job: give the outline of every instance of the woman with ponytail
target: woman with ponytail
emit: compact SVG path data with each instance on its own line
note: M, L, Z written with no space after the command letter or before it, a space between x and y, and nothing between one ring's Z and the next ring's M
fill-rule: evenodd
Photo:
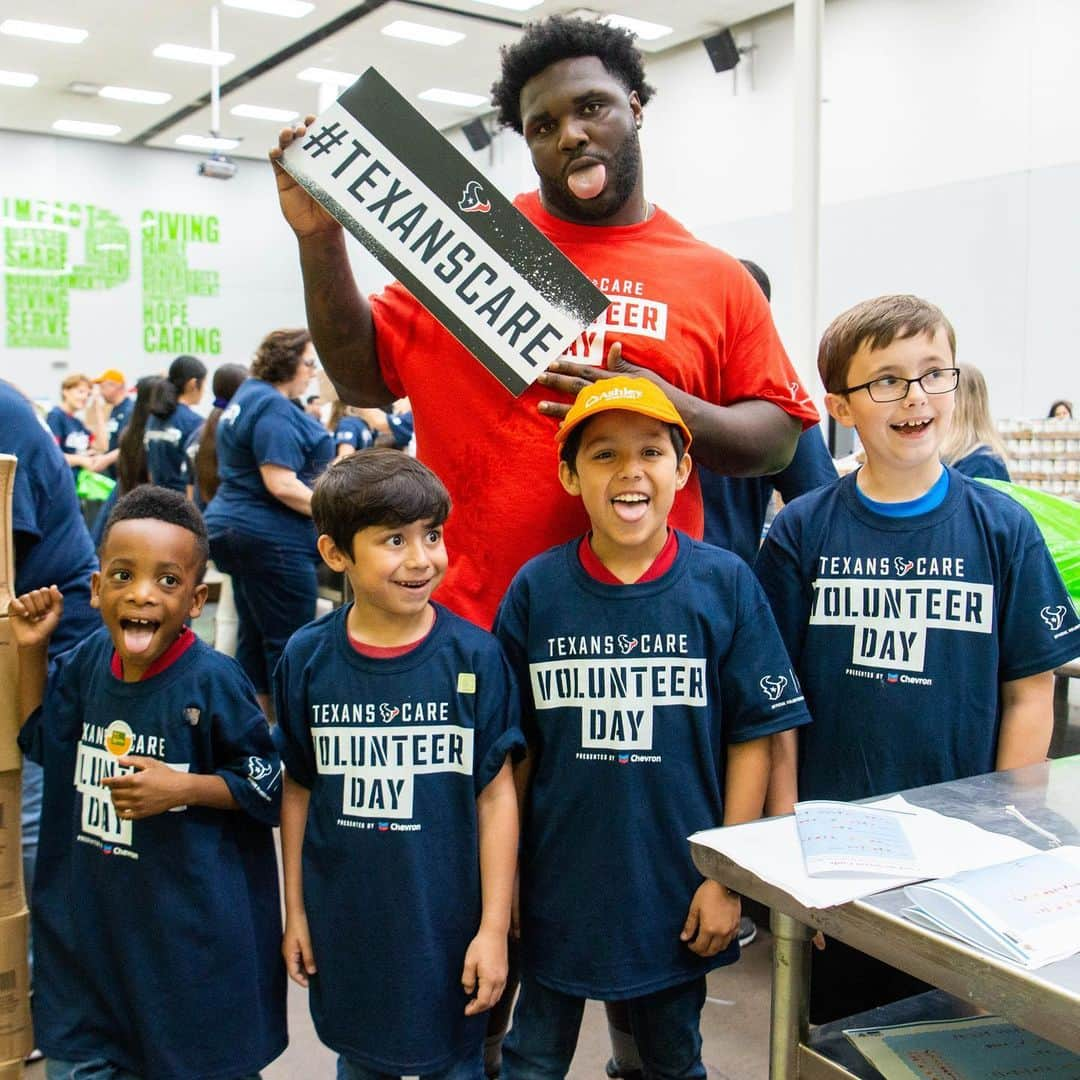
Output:
M219 483L216 441L216 431L222 415L236 392L248 376L248 367L237 363L226 363L217 368L212 378L213 407L206 421L189 437L186 447L190 475L192 479L194 501L200 510L205 510L206 506L216 493Z
M203 417L192 408L202 400L207 367L194 356L181 355L171 363L167 377L157 385L150 401L150 416L144 437L150 482L187 494L191 484L185 446L192 433L203 423Z

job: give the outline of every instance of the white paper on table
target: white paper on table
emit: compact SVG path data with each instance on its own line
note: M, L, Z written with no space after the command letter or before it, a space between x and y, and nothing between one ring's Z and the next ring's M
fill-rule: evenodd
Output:
M991 865L1034 854L1038 850L1024 842L912 804L898 794L868 805L912 815L905 819L905 828L919 862L920 872L903 877L885 877L876 874L812 878L806 873L794 815L694 833L690 840L712 848L775 887L780 888L806 908L827 908L929 878L944 877L961 871Z
M919 860L904 827L906 815L859 803L825 800L795 803L795 817L806 871L811 876L837 875L850 876L854 874L894 877L920 873Z

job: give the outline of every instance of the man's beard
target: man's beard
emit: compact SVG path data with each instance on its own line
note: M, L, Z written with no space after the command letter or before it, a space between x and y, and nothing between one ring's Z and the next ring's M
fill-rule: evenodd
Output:
M544 202L547 207L568 220L589 222L608 217L619 211L633 194L641 173L641 152L636 128L631 128L609 159L604 162L607 169L607 183L604 191L595 199L576 199L566 188L562 182L541 178L540 185Z

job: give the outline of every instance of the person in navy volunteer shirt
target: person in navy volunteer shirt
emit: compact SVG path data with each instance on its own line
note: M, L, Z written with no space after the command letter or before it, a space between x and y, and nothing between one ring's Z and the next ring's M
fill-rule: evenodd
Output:
M50 639L48 657L51 661L101 627L101 619L90 603L90 579L99 564L70 477L70 468L49 432L42 425L31 403L12 385L0 380L0 453L13 454L18 460L13 489L12 510L15 575L14 588L17 595L57 583L65 597L64 615ZM22 839L24 875L27 895L31 894L34 880L42 793L42 772L34 762L24 759L22 783Z
M216 438L220 487L206 509L212 556L218 569L232 576L238 616L237 658L268 709L272 673L290 635L314 617L317 597L317 538L311 520L311 485L334 456L330 433L290 400L304 394L317 362L309 333L303 328L272 331L259 346L251 366L252 376L241 385L219 422Z
M702 1077L700 1021L709 969L738 959L739 897L695 872L685 838L695 831L759 818L769 779L770 735L810 721L765 597L747 564L733 555L668 528L668 511L690 475L690 430L663 391L649 380L620 376L591 383L580 391L559 432L559 478L567 492L582 499L592 531L531 560L516 575L498 611L494 627L521 685L528 756L518 781L524 800L521 878L522 989L502 1056L505 1079L565 1077L575 1050L585 999L625 1000L646 1076Z
M115 463L119 453L119 440L130 419L134 404L134 397L128 393L126 381L123 373L116 368L106 370L93 380L94 386L101 399L110 409L105 426L108 442L98 469L105 470L112 479L117 479Z
M60 657L46 678L46 646L64 608L64 598L56 585L22 594L8 606L20 660L21 748L45 769L42 861L31 902L37 960L33 1006L35 1033L55 1080L134 1076L179 1080L247 1078L282 1052L286 1043L284 976L279 959L280 912L272 828L279 819L282 768L267 724L247 680L234 662L209 648L184 624L203 608L208 545L202 517L181 494L144 485L119 501L108 523L91 595L106 625Z
M857 428L867 459L861 470L785 506L770 529L755 568L767 594L815 723L775 740L769 813L790 813L796 799L857 800L1045 760L1053 726L1053 669L1080 652L1080 620L1031 514L1008 496L942 465L939 451L950 427L957 376L954 330L939 308L914 296L883 296L857 305L834 320L821 339L818 362L829 411L841 425ZM822 951L814 950L809 1019L819 1024L920 992L925 985L832 939Z
M202 425L204 418L192 408L202 400L207 367L194 356L182 355L171 362L167 377L156 386L150 405L150 415L144 436L150 482L186 494L192 483L184 447L192 433Z
M518 687L494 637L429 600L448 567L442 527L451 507L445 487L426 467L392 449L376 449L339 460L319 479L312 502L322 558L353 585L354 602L298 631L288 643L275 677L276 707L286 777L282 811L282 842L286 900L285 958L291 977L310 990L311 1010L320 1039L340 1054L338 1078L353 1080L417 1074L431 1080L483 1080L484 1012L499 998L507 975L507 938L516 865L518 816L510 759L525 746L518 724Z
M85 408L91 392L91 382L87 376L80 374L70 374L61 383L61 403L50 410L46 417L46 422L70 467L72 479L77 480L80 469L85 468L95 471L101 466L100 457L91 453L92 434L89 429L76 414Z
M974 365L961 364L955 398L955 407L951 425L942 442L941 460L957 471L973 478L982 477L1006 481L1011 480L1005 461L1006 450L998 434L990 413L988 388L982 373Z
M220 482L217 465L216 432L222 415L237 391L249 374L246 366L235 363L224 363L215 370L212 381L213 406L205 422L190 435L185 446L191 480L193 501L203 511L216 492Z
M824 441L820 424L815 424L802 432L790 463L778 473L760 477L725 477L703 466L698 468L704 508L704 525L703 540L735 552L752 566L757 554L774 491L778 491L785 503L807 492L836 481L837 473ZM767 299L771 301L771 282L764 269L751 260L741 259L741 263L755 280ZM795 392L804 393L799 387Z
M360 412L367 411L345 404L339 400L333 403L328 427L333 434L336 457L345 457L358 451L368 449L375 445L376 434L372 429L360 416Z

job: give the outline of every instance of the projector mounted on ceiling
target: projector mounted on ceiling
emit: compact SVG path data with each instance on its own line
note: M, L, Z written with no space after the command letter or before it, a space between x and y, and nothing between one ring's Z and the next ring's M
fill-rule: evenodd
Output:
M200 176L211 178L226 180L234 177L238 167L236 163L226 155L219 153L212 153L206 160L199 163L197 171Z

